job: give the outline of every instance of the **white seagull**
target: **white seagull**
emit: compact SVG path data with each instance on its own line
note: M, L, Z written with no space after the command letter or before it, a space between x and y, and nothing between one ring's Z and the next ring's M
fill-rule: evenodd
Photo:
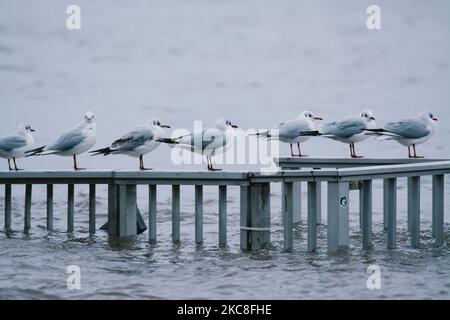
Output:
M0 137L0 157L7 159L8 161L9 171L13 170L11 167L10 161L12 158L14 165L14 170L19 171L16 163L16 159L19 158L24 157L27 151L34 147L35 142L32 133L36 131L29 125L24 124L20 124L16 134L12 134Z
M193 133L175 138L171 138L159 139L158 141L166 143L173 147L177 147L206 156L208 168L209 171L220 171L221 169L213 168L212 157L219 152L223 151L223 148L227 146L231 139L232 131L230 130L239 128L229 120L222 118L217 121L215 125L202 131L203 132Z
M378 136L380 141L383 140L394 140L403 145L408 147L408 154L409 158L424 158L420 156L417 156L416 149L416 145L423 143L430 139L434 133L436 128L436 122L439 120L430 112L426 111L422 111L419 115L414 118L404 119L397 121L386 123L381 129L368 129L368 135ZM413 149L413 154L411 154L411 146Z
M137 127L133 130L128 132L120 138L116 140L108 147L89 152L93 154L93 156L101 154L105 156L111 154L122 154L138 158L140 163L140 170L150 170L149 168L145 168L143 158L144 155L152 151L160 145L160 142L156 140L164 136L164 128L170 128L170 126L162 124L160 120L152 119L145 124Z
M76 156L87 151L96 144L96 140L97 126L94 120L94 112L88 111L85 115L83 121L79 125L63 134L59 139L52 143L27 152L28 153L27 157L30 156L52 155L69 156L73 157L74 169L75 171L79 170L83 170L83 168L78 168Z
M265 137L268 139L277 139L285 143L289 143L292 157L296 156L300 157L307 156L302 154L300 144L304 142L310 138L310 137L307 133L313 132L317 130L317 127L315 121L323 120L323 118L316 115L310 111L303 111L298 117L282 123L277 128L264 132L255 134L259 137ZM293 144L297 144L298 154L294 156L293 148Z
M367 139L368 137L365 131L367 129L372 129L376 128L375 118L370 110L363 110L359 116L339 121L324 124L319 130L318 132L309 133L305 133L305 135L316 135L321 136L345 143L350 145L350 154L352 158L363 158L356 155L355 144Z

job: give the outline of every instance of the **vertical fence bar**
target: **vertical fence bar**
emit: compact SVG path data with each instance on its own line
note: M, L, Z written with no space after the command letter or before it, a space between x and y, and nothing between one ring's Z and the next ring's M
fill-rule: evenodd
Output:
M96 233L96 185L94 184L90 184L89 187L89 234L91 234L92 235Z
M372 188L372 180L365 180L362 184L362 198L360 199L361 203L362 212L360 213L362 216L362 225L363 249L366 250L372 248Z
M118 196L118 192L119 188L117 185L113 184L108 184L108 232L109 236L118 236L118 223L119 225L118 216L118 203L119 201Z
M408 177L407 180L407 205L407 229L410 234L411 230L411 215L413 203L412 202L414 198L414 194L411 193L413 192L412 185L413 181L413 177Z
M283 225L284 227L284 251L291 251L293 247L293 182L284 182L284 197L283 201L285 202L284 206L285 210L283 211L284 221Z
M251 191L250 193L251 187L249 186L241 186L240 189L240 244L241 250L247 251L251 248L249 247L250 241L250 230L248 229L251 225L251 204L250 206L251 198Z
M25 197L25 210L24 227L24 231L25 233L29 232L29 231L31 227L31 213L32 193L32 186L31 184L27 184L26 186Z
M226 185L222 185L220 186L219 187L219 247L223 247L227 245L227 187Z
M12 203L12 189L11 184L6 184L5 187L5 217L4 226L5 230L10 230L11 228L11 223Z
M317 209L317 182L313 181L307 182L308 190L308 218L307 216L308 222L308 251L316 251L317 235L317 227L318 223L317 220L318 216Z
M68 188L68 197L67 226L67 232L71 234L74 230L74 185L69 183Z
M301 219L302 214L301 211L302 207L301 196L302 190L302 186L301 182L297 181L293 183L293 223L297 223L301 222L302 217Z
M408 211L408 216L410 217L411 239L411 246L414 248L419 248L420 244L420 176L412 177L408 186L408 204L409 202Z
M432 196L433 200L432 217L433 221L432 222L433 232L435 240L435 246L442 246L444 242L444 175L433 175L433 187Z
M385 196L384 201L384 211L385 209L384 216L386 217L387 227L387 245L388 249L394 249L396 246L396 223L397 201L397 178L391 178L386 180L386 182L384 186L385 190L384 191Z
M250 247L253 252L262 249L266 245L270 243L270 183L262 183L260 184L255 184L251 186L251 206L250 210L251 214L250 226L251 237L250 235L251 242Z
M149 240L153 242L157 242L157 186L155 185L150 185L149 188Z
M327 249L330 253L339 251L341 249L347 249L349 245L349 182L328 181L328 214L327 237Z
M203 242L203 186L201 185L196 185L195 188L195 242L198 244Z
M172 240L175 244L176 243L180 241L180 186L178 185L173 185L172 188Z
M317 216L316 221L318 225L322 224L322 185L320 181L316 181L316 210Z
M389 190L388 183L389 183L389 179L383 179L383 227L386 232L387 229L388 221L388 214L387 216L388 210L388 206L389 204L387 200L389 197L389 193L388 195Z
M47 190L46 209L46 226L48 231L53 231L53 185L51 184L47 184Z

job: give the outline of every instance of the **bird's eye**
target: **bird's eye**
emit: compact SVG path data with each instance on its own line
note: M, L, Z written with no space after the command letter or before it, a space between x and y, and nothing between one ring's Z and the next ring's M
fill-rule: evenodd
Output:
M434 118L433 114L431 112L429 115L430 118Z
M226 123L226 125L230 126L231 124L231 122L227 120Z

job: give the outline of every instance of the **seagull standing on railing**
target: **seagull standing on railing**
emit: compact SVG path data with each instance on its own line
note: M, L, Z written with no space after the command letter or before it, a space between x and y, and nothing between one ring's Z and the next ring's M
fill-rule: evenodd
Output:
M213 167L212 158L214 155L223 150L231 140L232 130L238 128L238 127L229 120L221 118L217 121L215 125L198 133L193 133L176 138L171 138L159 139L158 141L166 143L173 147L177 147L206 156L207 162L207 167L209 171L220 171L223 169L217 169Z
M362 156L357 156L355 148L355 143L357 143L367 139L368 137L364 131L368 129L372 129L376 128L375 118L370 110L363 110L359 116L339 121L323 124L319 131L313 132L306 132L302 135L311 136L320 136L342 142L350 145L350 154L352 158L362 158Z
M0 137L0 157L4 158L8 160L8 166L10 171L13 170L10 162L12 158L14 165L14 170L18 171L22 169L17 168L16 159L24 157L26 152L27 151L34 147L35 142L32 133L36 131L29 125L24 124L20 124L16 134L12 134Z
M65 156L69 156L73 157L74 171L85 169L77 167L77 155L81 154L87 151L96 144L96 140L97 126L94 120L94 113L89 111L85 113L84 120L79 125L63 134L59 139L52 143L27 152L28 156L54 155Z
M310 138L310 136L301 134L308 132L312 132L318 129L317 128L315 121L323 120L323 118L316 115L310 111L303 111L298 117L282 123L276 128L265 132L261 132L253 135L260 137L264 137L268 139L278 139L283 142L290 144L291 156L306 157L302 154L300 144L304 142ZM297 144L298 152L297 156L294 153L293 148L293 144Z
M386 123L381 129L366 129L368 135L378 136L380 141L385 140L394 140L403 145L408 147L408 154L409 158L424 158L417 155L416 149L416 145L423 143L430 139L434 133L436 128L436 123L438 120L433 114L427 111L422 111L417 117ZM413 149L413 155L411 152L411 146Z
M145 168L143 158L144 155L152 151L160 145L160 142L156 140L164 136L164 128L170 128L170 125L161 124L161 121L156 119L152 119L145 124L137 127L133 130L127 133L120 138L116 140L108 147L89 152L94 156L101 154L105 156L111 154L122 154L138 158L140 163L140 170L150 170L150 168Z

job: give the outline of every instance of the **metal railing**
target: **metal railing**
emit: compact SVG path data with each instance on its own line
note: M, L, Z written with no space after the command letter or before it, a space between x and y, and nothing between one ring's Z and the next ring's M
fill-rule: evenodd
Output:
M282 207L284 238L284 250L289 251L293 249L293 227L299 216L300 206L299 183L307 183L307 200L308 250L313 251L317 248L317 226L321 221L321 182L328 183L327 220L327 248L330 253L349 246L349 195L351 182L360 181L360 208L363 249L370 249L372 241L372 181L378 179L384 180L384 221L387 231L387 248L396 248L397 178L408 177L408 226L411 233L411 246L419 247L420 221L420 180L422 176L433 176L433 200L432 229L436 245L444 244L444 175L450 173L450 161L420 161L412 163L390 164L398 160L387 160L380 166L380 160L364 159L301 159L287 160L279 159L281 170L270 175L259 172L233 171L229 172L199 172L151 171L145 172L121 171L49 172L45 171L15 172L0 172L0 184L5 184L5 229L11 229L12 196L12 185L25 185L24 231L28 232L31 227L31 203L33 185L47 185L47 230L53 230L53 185L67 185L67 232L74 232L74 185L89 184L89 233L94 234L96 223L96 185L108 185L108 233L112 236L124 237L137 235L137 185L148 185L149 241L157 241L157 185L172 185L172 242L180 242L180 186L188 185L195 186L195 242L203 243L203 186L218 186L219 228L219 246L227 245L227 187L240 187L240 241L242 250L258 250L270 243L270 193L271 183L283 183ZM354 161L355 167L347 166ZM319 167L325 169L304 169Z

